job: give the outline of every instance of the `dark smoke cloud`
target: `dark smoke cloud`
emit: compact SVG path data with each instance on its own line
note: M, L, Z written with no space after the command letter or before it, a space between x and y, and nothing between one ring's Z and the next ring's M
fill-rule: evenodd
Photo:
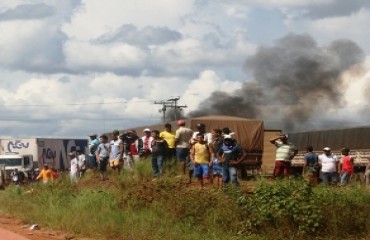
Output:
M245 71L254 73L254 82L247 81L242 87L231 94L223 92L214 92L210 97L200 104L199 109L189 113L189 117L218 114L261 119L272 122L281 122L283 129L287 131L302 130L312 118L324 117L325 110L331 108L338 108L344 105L343 94L343 82L341 74L355 65L364 61L364 53L355 43L349 40L337 40L326 46L319 46L313 38L308 35L300 35L290 34L276 41L275 45L270 47L261 47L256 54L247 60L244 67Z

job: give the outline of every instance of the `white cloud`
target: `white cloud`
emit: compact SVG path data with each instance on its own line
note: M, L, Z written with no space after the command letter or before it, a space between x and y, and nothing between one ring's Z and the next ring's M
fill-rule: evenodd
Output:
M114 43L102 45L103 44L95 44L87 42L68 41L64 47L64 52L65 54L67 67L74 70L82 70L84 69L89 71L93 69L97 70L112 71L118 71L121 69L138 69L143 67L145 61L146 53L136 47L123 43Z
M182 96L183 102L187 104L188 108L190 111L198 108L199 103L206 99L215 91L221 91L231 93L235 90L241 88L241 83L222 79L213 71L209 70L205 70L200 74L198 78L191 81L187 88L184 92Z
M189 106L185 111L192 111L214 91L225 91L230 93L241 87L242 82L253 77L243 72L242 67L249 56L253 55L262 42L268 44L274 41L276 37L285 35L286 31L311 34L320 44L342 38L351 38L369 53L367 26L370 21L370 10L361 4L364 0L355 0L349 9L337 5L335 0L260 0L203 1L193 0L185 1L161 0L157 1L81 0L2 0L0 4L0 97L3 132L7 135L21 134L54 136L75 135L83 136L90 131L101 132L160 121L161 115L157 110L162 106L154 104L153 100L165 100L173 96L181 96L180 102ZM350 85L347 90L349 107L364 105L369 99L358 94L369 79L368 73ZM48 105L44 106L14 106L18 105ZM274 19L272 23L267 23L266 19ZM39 11L26 12L34 8ZM99 104L82 104L78 103L103 103Z
M74 14L71 23L66 23L63 29L70 37L80 40L85 40L94 39L107 32L113 31L124 24L133 24L141 28L149 25L154 26L167 26L175 30L181 23L181 17L191 12L193 5L192 6L193 1L178 1L168 0L148 1L144 0L130 1L105 0L103 5L101 0L89 0L87 1L83 1L83 6Z
M328 41L332 41L333 39L344 38L349 38L353 40L358 43L364 49L370 52L370 48L368 44L370 40L370 37L367 31L368 26L370 21L370 10L362 10L352 15L340 17L328 18L317 20L310 23L308 31L317 36L321 39Z

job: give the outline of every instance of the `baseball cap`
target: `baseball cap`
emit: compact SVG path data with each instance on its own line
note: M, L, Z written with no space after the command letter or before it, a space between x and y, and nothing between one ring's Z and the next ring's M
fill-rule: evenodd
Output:
M145 132L150 132L152 131L148 128L146 128L142 131Z
M323 150L324 151L330 151L332 150L328 147L324 147Z

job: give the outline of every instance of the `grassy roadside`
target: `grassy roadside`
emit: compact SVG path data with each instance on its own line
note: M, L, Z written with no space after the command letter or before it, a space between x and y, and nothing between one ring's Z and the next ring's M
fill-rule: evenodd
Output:
M370 195L367 190L356 186L342 188L320 187L313 187L300 180L268 182L258 181L253 195L233 188L225 191L211 187L202 190L197 187L189 187L185 184L187 180L173 177L174 169L168 169L168 174L152 183L149 161L144 161L136 166L134 172L124 172L120 175L109 173L109 181L100 182L91 174L75 185L71 185L67 177L46 185L37 183L22 188L10 186L0 194L0 211L19 217L27 223L38 223L44 226L82 236L101 239L254 239L362 239L369 235L370 225L367 220L370 209Z

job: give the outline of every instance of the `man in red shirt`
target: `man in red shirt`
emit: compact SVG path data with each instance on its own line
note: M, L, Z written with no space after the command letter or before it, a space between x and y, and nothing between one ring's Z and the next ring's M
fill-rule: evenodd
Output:
M341 172L340 170L341 177L341 185L347 185L349 182L353 172L354 164L354 159L353 157L349 155L350 149L346 148L343 148L341 151L342 155L341 166Z

